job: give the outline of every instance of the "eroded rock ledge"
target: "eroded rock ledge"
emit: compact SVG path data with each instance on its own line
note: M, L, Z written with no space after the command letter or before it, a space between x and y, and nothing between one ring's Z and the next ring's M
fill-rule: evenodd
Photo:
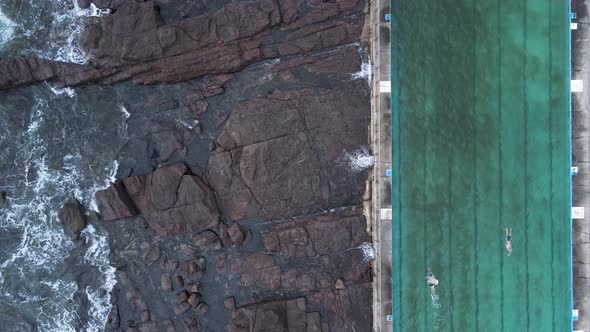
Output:
M363 21L354 17L363 14L360 0L308 1L306 6L299 6L297 0L266 0L232 3L215 12L167 24L162 23L153 1L140 2L130 1L97 1L98 5L109 6L115 10L114 14L91 19L84 30L83 45L90 57L89 65L80 65L30 58L0 59L0 90L47 81L56 81L69 86L76 86L93 82L110 83L131 80L140 84L151 84L161 82L178 82L197 78L206 75L234 73L253 63L267 59L306 53L357 41L363 27Z

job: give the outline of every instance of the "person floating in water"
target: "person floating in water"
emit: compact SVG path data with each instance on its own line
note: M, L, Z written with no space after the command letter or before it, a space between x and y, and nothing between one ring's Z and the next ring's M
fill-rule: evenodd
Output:
M512 252L511 237L512 239L512 228L505 228L505 247L508 252L508 256L510 256Z
M430 290L431 297L433 300L435 299L436 291L435 287L439 284L439 280L430 272L428 272L427 280Z

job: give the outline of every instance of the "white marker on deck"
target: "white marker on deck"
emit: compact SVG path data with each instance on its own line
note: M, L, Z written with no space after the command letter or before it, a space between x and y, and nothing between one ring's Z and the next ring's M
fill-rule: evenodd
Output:
M379 88L380 93L390 93L391 91L391 81L380 81Z
M583 90L583 80L572 80L571 83L571 91L574 92L582 92Z
M584 219L584 207L572 207L571 216L572 214L572 219Z
M573 175L577 175L578 171L578 167L571 167L571 174Z

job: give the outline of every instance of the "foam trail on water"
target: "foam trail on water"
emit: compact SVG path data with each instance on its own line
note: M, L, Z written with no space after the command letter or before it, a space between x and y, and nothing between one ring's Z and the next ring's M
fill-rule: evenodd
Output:
M43 310L37 318L39 322L39 330L50 332L72 332L76 331L74 327L78 316L74 310L64 310L61 303L50 302L49 307L51 314L48 314ZM69 282L61 280L54 281L41 283L52 289L53 293L58 294L67 299L73 299L75 293L77 289L75 282Z
M434 330L437 331L441 328L440 327L441 323L444 322L444 314L442 309L443 307L442 303L441 303L439 295L435 295L434 298L432 298L431 302L433 313Z

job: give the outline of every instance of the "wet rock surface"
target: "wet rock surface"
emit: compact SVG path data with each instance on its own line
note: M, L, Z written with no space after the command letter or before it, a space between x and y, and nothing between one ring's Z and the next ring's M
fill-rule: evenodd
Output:
M90 19L84 29L83 44L91 58L90 65L74 65L37 59L5 59L0 62L0 68L5 74L0 79L0 90L50 80L73 86L95 82L111 83L132 80L137 83L148 84L163 82L179 82L207 75L234 73L240 71L248 65L262 60L308 53L357 41L363 27L361 13L363 2L358 0L316 1L305 1L305 5L298 6L295 0L266 0L229 3L215 11L165 24L161 19L154 1L131 1L93 1L97 6L111 8L114 14Z
M74 198L69 198L64 204L58 212L58 219L64 226L67 230L77 236L79 236L82 230L86 227L87 223L86 217L84 214L82 205Z
M118 181L95 195L101 219L98 223L109 232L112 265L116 267L117 284L111 293L112 308L107 325L108 331L370 331L372 326L371 243L362 206L368 170L351 169L347 154L367 147L370 103L368 83L358 77L363 56L362 28L364 24L363 1L353 0L322 1L306 0L219 1L214 4L176 0L146 1L92 1L97 7L113 9L112 15L91 20L85 32L85 44L91 55L92 65L82 66L56 63L33 59L0 59L0 67L10 68L8 77L0 78L0 89L52 79L72 86L94 82L111 83L129 80L149 86L121 82L118 99L127 118L125 129L130 140L120 153ZM154 83L189 81L170 85Z
M117 266L117 284L114 290L115 306L111 314L111 324L119 324L118 328L157 329L198 330L204 328L215 331L250 331L249 326L255 325L253 331L362 331L371 329L371 260L370 239L365 230L367 226L360 205L332 211L267 222L251 222L247 227L253 231L253 240L249 245L200 251L197 257L185 255L180 248L182 244L192 243L192 239L187 235L168 238L158 237L153 230L146 230L138 220L128 219L106 225L112 236L113 261ZM162 255L157 262L149 262L145 253L155 246L161 248Z
M276 218L360 203L364 192L365 174L350 174L346 167L337 167L342 151L354 150L367 135L368 117L366 113L357 111L367 101L354 99L335 89L298 89L285 91L278 91L241 102L236 110L229 117L217 142L219 147L214 150L209 160L208 179L218 194L221 208L226 216L234 220L255 217Z
M6 207L8 204L7 194L6 191L0 191L0 209Z

